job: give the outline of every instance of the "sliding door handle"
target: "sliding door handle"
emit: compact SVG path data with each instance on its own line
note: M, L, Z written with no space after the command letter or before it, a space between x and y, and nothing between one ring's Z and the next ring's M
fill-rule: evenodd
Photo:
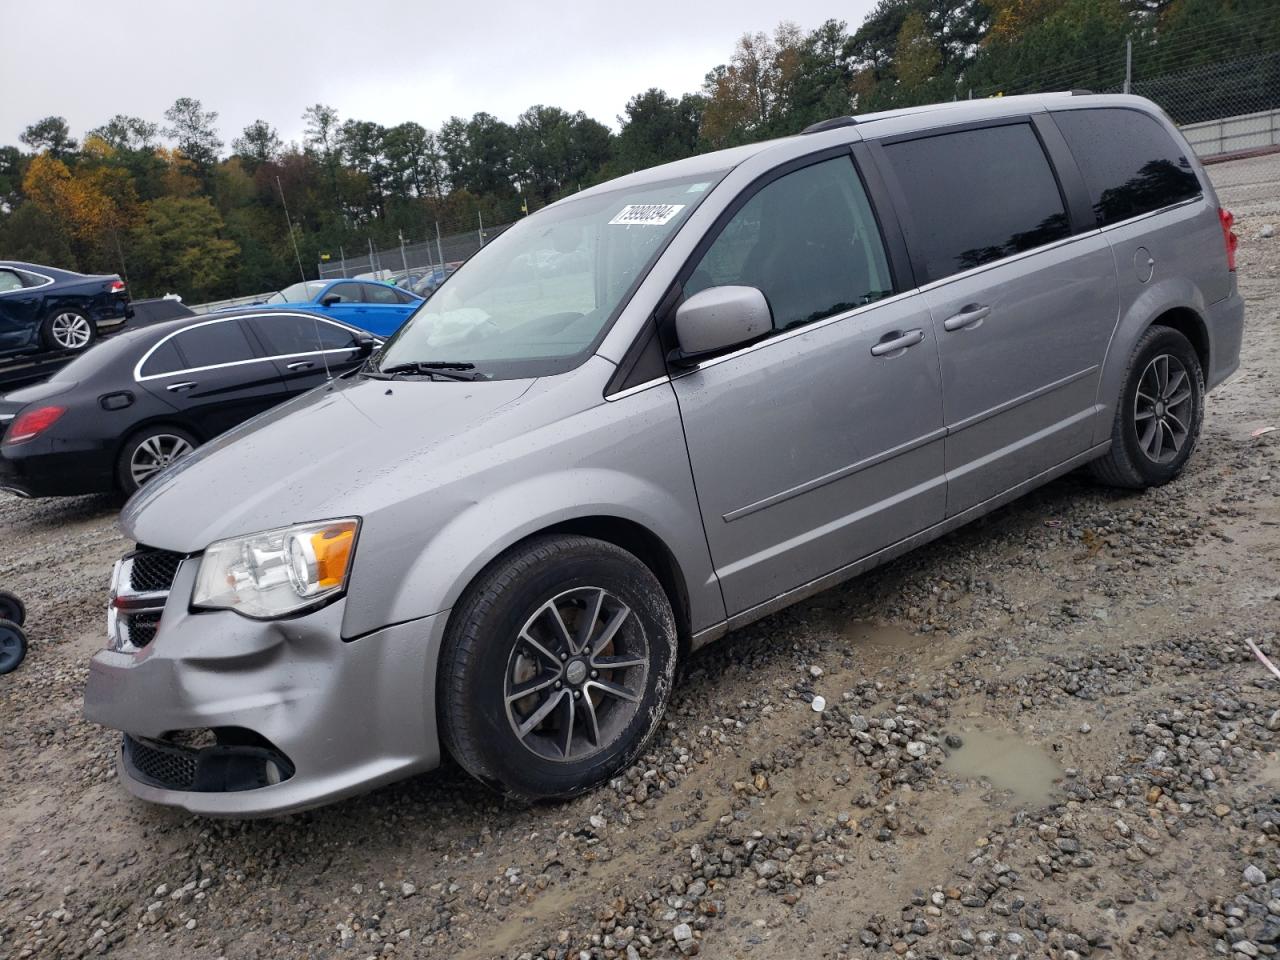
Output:
M923 341L925 337L924 331L920 329L914 329L903 332L895 332L888 334L872 347L870 351L873 356L880 357L891 355L902 351Z
M946 331L952 332L976 326L982 322L991 312L990 306L977 304L971 304L964 307L957 313L944 321L943 326Z

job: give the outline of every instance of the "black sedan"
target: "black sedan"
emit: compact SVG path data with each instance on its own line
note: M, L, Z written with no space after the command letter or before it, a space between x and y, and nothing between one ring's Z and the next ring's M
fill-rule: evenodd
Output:
M52 352L81 352L92 344L100 330L124 323L132 314L125 284L118 275L87 275L19 262L0 261L0 359Z
M274 405L356 367L373 350L377 341L365 332L314 314L248 308L164 322L112 336L60 370L48 381L0 397L0 488L28 497L58 496L117 491L129 495L163 468L206 441Z

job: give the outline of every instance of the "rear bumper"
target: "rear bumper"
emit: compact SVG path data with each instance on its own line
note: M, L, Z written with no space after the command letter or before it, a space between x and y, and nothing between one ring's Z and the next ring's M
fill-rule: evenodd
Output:
M28 497L74 496L112 492L115 488L114 465L109 450L91 449L73 452L53 452L53 440L37 439L12 447L0 447L0 488Z
M256 622L229 611L190 613L187 608L198 562L186 561L180 568L154 640L139 652L100 651L91 661L84 708L87 719L121 731L138 741L160 741L170 732L230 728L250 731L284 756L292 775L268 785L246 784L243 777L204 779L203 789L168 789L138 767L136 746L117 755L120 779L130 792L150 802L178 806L201 815L236 817L275 816L327 803L438 766L440 756L435 717L435 667L446 617L438 615L382 629L349 643L340 638L344 601L292 620Z
M1206 371L1206 389L1212 389L1227 380L1239 367L1244 325L1244 300L1236 289L1232 295L1208 307L1208 327L1210 339L1211 370Z

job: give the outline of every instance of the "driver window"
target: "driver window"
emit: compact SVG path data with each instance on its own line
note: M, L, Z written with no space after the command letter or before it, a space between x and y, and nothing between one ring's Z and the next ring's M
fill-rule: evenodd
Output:
M765 185L734 215L704 255L685 286L686 297L713 286L740 285L756 287L763 292L773 313L774 328L780 330L809 323L876 301L893 293L883 244L865 192L850 158L838 157L797 170Z

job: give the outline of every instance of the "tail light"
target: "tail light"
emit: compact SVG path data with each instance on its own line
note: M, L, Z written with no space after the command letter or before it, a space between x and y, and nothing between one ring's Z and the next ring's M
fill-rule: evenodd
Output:
M15 444L31 440L47 430L66 412L66 408L61 406L46 406L21 413L13 422L4 437L4 444Z
M123 293L126 289L126 285L121 279L116 279L111 284L109 289L111 293Z
M1226 251L1228 268L1232 272L1236 271L1236 253L1238 245L1238 237L1233 230L1234 222L1234 215L1228 210L1220 208L1219 213Z

